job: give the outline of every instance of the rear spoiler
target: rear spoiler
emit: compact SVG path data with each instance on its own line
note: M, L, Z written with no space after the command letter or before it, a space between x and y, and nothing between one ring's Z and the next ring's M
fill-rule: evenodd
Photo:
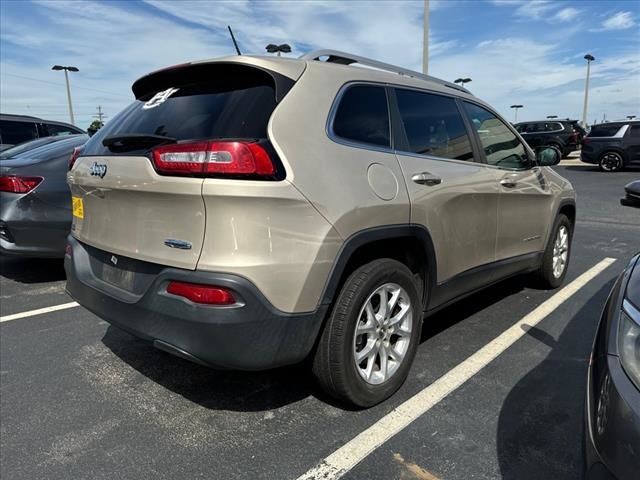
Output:
M272 81L275 87L276 102L280 102L289 91L295 83L295 80L281 74L259 66L236 62L209 62L205 63L186 63L153 72L140 78L133 83L132 88L135 98L139 99L149 94L164 90L171 87L190 84L202 79L208 84L219 84L222 89L233 82L233 86L237 88L238 84L246 84L247 87L263 83L267 80Z

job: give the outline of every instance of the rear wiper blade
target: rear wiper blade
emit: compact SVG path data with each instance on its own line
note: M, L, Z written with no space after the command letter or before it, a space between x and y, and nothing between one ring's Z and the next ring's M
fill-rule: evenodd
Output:
M161 135L145 134L124 134L122 135L115 135L106 137L102 140L102 144L106 147L111 148L135 147L150 146L154 146L164 144L178 143L176 138Z

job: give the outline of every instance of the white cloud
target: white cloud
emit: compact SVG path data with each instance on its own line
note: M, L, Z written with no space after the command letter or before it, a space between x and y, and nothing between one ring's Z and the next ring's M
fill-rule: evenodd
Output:
M32 7L37 16L19 16L3 6L0 27L3 49L0 59L0 110L9 113L28 113L66 120L66 97L62 75L49 69L56 63L79 66L81 72L70 75L78 125L87 127L98 104L112 117L132 99L130 87L135 78L158 68L187 61L232 54L233 48L225 25L231 25L244 53L263 53L267 43L290 43L296 56L310 49L329 48L343 50L419 70L422 56L422 2L345 2L327 1L305 2L240 1L206 3L189 1L173 2L147 0L147 4L133 8L126 2L43 2ZM472 77L470 89L508 116L510 103L522 103L526 108L518 115L525 120L551 114L575 117L580 114L585 70L583 55L574 56L575 46L566 40L579 24L550 29L543 36L523 31L510 38L499 38L503 30L489 26L477 46L465 44L459 36L444 36L437 19L440 11L432 19L430 74L449 80L461 77ZM640 110L640 101L632 86L640 78L640 54L630 46L630 53L607 58L594 50L592 106L613 115L614 110L626 115L629 109ZM557 8L558 3L531 2L520 14L538 15L546 21L565 22L578 18L579 12L571 7ZM440 1L438 9L454 9L457 4L464 13L464 4ZM528 5L518 1L513 12Z
M583 59L570 58L558 61L558 43L544 43L524 38L507 38L481 42L473 49L435 58L431 64L431 74L442 78L451 79L462 76L473 78L467 87L474 93L491 104L510 120L513 114L508 106L516 102L526 107L519 113L519 120L538 119L553 114L563 117L580 118L584 93L585 63ZM592 64L591 82L590 111L598 110L612 115L616 112L640 110L640 91L631 87L637 85L640 74L640 53L634 52ZM527 52L527 55L505 55L505 52Z
M553 4L548 0L531 0L531 1L523 3L518 7L515 13L518 16L535 19L539 19L546 15L551 10L555 8Z
M509 6L517 6L514 12L514 15L526 20L542 20L551 23L556 23L567 22L575 20L581 12L577 9L572 7L566 7L561 9L554 13L558 6L558 2L553 2L549 0L532 0L528 1L520 0L490 0L490 3L500 7Z
M580 13L580 10L570 7L568 7L561 10L554 15L551 19L561 22L566 22L571 21L578 17Z
M635 24L633 13L628 11L622 11L613 15L607 19L602 23L602 30L618 30L627 29L633 27Z

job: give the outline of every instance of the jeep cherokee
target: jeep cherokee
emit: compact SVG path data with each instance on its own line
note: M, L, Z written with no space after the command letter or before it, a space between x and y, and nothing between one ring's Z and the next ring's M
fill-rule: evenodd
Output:
M575 214L574 192L570 184L548 166L560 161L554 148L534 153L508 122L462 87L405 69L327 49L297 59L241 55L180 65L151 73L132 84L136 100L94 135L73 161L68 177L73 197L73 225L66 253L67 291L79 303L102 318L172 354L216 368L258 370L299 362L309 357L318 383L337 399L366 408L391 396L405 381L418 346L423 319L457 299L518 273L536 272L548 287L559 287L567 272Z

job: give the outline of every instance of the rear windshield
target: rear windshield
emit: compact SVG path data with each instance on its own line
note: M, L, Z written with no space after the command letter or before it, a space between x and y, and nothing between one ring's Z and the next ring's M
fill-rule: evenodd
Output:
M88 135L82 134L76 134L72 135L69 135L58 141L48 143L15 155L11 158L23 158L44 159L48 159L67 154L71 155L74 148L82 145L89 139Z
M251 74L238 76L229 69L225 79L223 73L212 78L194 78L188 75L169 86L164 83L157 89L141 96L128 107L109 122L90 139L83 151L83 155L114 155L112 151L102 145L102 140L108 136L133 134L156 135L174 138L178 141L187 140L226 138L241 139L267 139L267 124L276 104L276 94L273 79L264 72L254 69Z
M615 125L609 125L603 124L601 125L596 125L592 126L590 131L588 135L590 137L609 137L613 136L618 132L622 125L619 124Z

